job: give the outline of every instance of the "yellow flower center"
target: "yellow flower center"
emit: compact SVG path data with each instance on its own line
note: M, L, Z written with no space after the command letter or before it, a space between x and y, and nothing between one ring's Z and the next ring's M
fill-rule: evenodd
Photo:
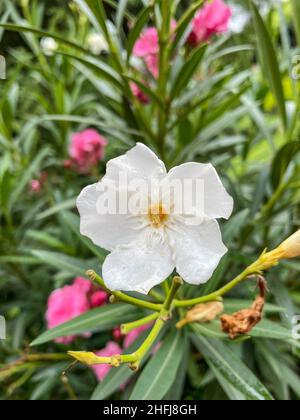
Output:
M163 204L156 204L158 205L151 206L149 209L148 213L148 217L151 223L154 228L159 228L163 226L167 221L169 219L169 215L165 208L164 208Z

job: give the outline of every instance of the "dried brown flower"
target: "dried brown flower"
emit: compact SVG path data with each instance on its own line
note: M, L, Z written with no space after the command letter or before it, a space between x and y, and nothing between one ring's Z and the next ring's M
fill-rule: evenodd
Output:
M258 284L260 291L260 295L256 298L251 307L237 312L232 315L223 315L220 319L221 321L222 331L228 333L231 339L235 339L237 336L246 334L250 332L262 319L263 315L263 311L265 303L265 296L267 287L265 279L261 276L258 276Z

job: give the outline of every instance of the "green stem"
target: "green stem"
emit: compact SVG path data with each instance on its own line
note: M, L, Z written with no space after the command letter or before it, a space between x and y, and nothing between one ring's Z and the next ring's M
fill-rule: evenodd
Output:
M167 296L170 290L170 289L169 285L168 280L165 280L162 285L165 295L166 296Z
M194 306L201 303L205 303L213 301L220 301L224 295L230 291L240 283L247 279L250 276L258 273L257 267L254 263L245 270L233 280L229 283L223 287L216 291L208 295L200 297L194 299L184 300L175 300L175 307L185 307Z
M156 312L143 318L133 322L124 324L121 325L121 330L122 334L127 334L131 331L135 329L143 326L157 319L159 315L160 314Z
M96 273L92 270L90 270L86 273L91 280L99 285L103 289L108 293L113 295L114 296L120 301L128 303L135 306L153 311L159 312L161 310L162 306L163 305L149 302L136 298L130 296L118 291L112 291L107 288L102 278Z
M160 312L159 317L155 323L150 333L144 342L140 347L135 353L137 361L130 366L134 369L138 368L141 361L146 354L151 348L163 327L165 323L169 318L172 307L173 302L179 288L183 282L180 277L174 277L173 281L172 286Z

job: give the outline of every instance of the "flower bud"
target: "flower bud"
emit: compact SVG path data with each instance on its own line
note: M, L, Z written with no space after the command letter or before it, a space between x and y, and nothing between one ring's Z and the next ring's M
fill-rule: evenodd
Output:
M99 55L102 53L108 53L109 51L109 47L107 42L103 35L100 33L92 33L88 36L87 40L87 44L90 51L95 55Z
M278 252L280 249L282 256L281 258L287 259L291 258L295 258L300 256L300 229L296 232L286 240L278 247Z
M58 49L58 45L56 41L51 37L43 37L40 42L40 45L43 52L46 56L53 56L57 49Z
M291 236L282 243L275 249L269 252L264 252L261 256L256 264L260 270L264 271L278 264L279 261L283 259L288 259L295 258L300 256L300 230L299 230Z

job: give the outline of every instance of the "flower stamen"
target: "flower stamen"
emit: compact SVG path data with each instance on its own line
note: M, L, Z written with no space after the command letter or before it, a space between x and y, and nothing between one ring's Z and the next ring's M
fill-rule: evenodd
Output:
M157 229L162 227L167 222L169 218L169 214L166 210L162 203L158 204L157 204L150 207L148 213L148 217L150 221L152 226Z

